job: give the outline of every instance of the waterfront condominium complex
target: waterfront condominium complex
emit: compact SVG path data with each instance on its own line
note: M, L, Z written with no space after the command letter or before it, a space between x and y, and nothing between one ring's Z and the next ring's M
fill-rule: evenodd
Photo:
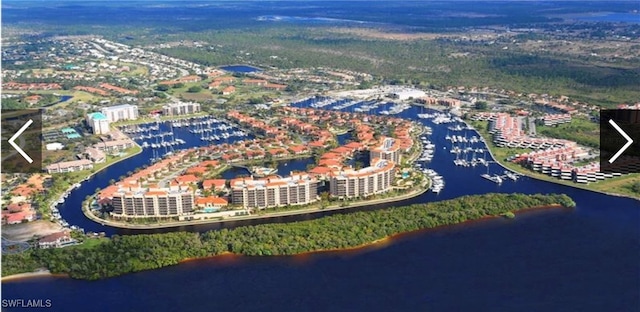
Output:
M91 113L87 115L87 124L91 127L94 134L106 134L110 132L109 121L103 113L99 112L94 112L96 113Z
M170 103L164 106L163 107L163 116L174 116L181 115L192 114L200 112L201 108L199 103L193 102L173 102L175 103Z
M146 188L137 186L135 187L122 188L113 194L111 201L113 208L112 216L117 217L129 218L146 217L174 217L192 213L194 209L194 194L190 187L162 188Z
M357 170L349 168L336 171L330 174L330 195L334 197L342 198L366 197L371 195L385 192L390 190L395 175L394 162L389 160L376 158L371 161L371 166Z
M392 138L384 137L380 145L372 148L370 150L371 155L371 159L379 158L379 159L391 161L399 165L401 157L400 144L399 140Z
M317 200L317 186L318 182L316 178L305 173L295 174L285 178L273 177L260 179L248 178L236 178L231 181L232 197L232 203L241 205L246 208L254 208L263 209L268 207L272 207L290 205L302 205L311 203Z
M120 105L102 108L102 112L110 122L116 122L122 120L133 120L138 118L138 107L135 105L125 104Z

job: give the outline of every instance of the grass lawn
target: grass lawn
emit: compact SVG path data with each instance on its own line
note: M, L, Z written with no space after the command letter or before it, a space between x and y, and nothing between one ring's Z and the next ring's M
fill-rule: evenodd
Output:
M128 66L131 68L135 68L134 70L127 72L122 72L121 75L125 77L140 76L147 77L149 72L147 67L142 65L129 63L120 63L121 66Z
M155 122L156 119L147 117L142 117L135 120L129 120L116 122L111 124L112 127L115 127L127 125L141 124L144 123ZM198 113L185 115L175 116L161 116L160 119L162 121L167 120L180 119L184 119L192 117L209 115L209 113L205 112L200 112Z
M635 183L640 182L640 174L632 174L600 181L588 184L580 184L565 180L561 180L553 177L524 168L517 164L505 161L506 158L513 155L523 153L529 151L526 149L513 149L496 147L491 140L491 136L487 130L487 126L488 122L484 122L472 121L471 123L480 133L486 141L489 148L498 162L510 169L525 175L547 181L588 190L624 195L640 199L640 193L634 192L631 187Z
M83 243L75 246L69 247L70 248L86 249L90 249L95 247L101 244L109 241L109 239L107 238L102 237L100 238L89 238L85 239Z
M599 148L600 143L599 137L600 133L598 124L591 121L586 117L581 116L572 119L570 123L561 124L556 126L536 126L536 130L539 134L550 137L570 140L589 147Z
M121 160L122 159L138 153L142 151L142 148L138 146L133 147L128 149L124 151L124 155L120 157L115 157L107 154L107 159L104 163L94 164L94 169L71 172L67 173L70 178L71 184L75 183L80 181L89 175L93 172L96 172L104 168L113 163Z
M68 104L81 101L87 103L98 99L102 99L104 97L97 96L87 92L82 91L70 90L32 90L28 91L24 90L11 90L6 93L11 94L24 94L28 93L44 95L48 94L52 94L73 96L73 98L67 101L48 107L49 109L57 107L66 107Z
M183 100L192 101L201 101L212 100L214 97L209 90L205 89L204 89L199 92L195 93L193 93L187 92L179 94L178 97L185 99Z

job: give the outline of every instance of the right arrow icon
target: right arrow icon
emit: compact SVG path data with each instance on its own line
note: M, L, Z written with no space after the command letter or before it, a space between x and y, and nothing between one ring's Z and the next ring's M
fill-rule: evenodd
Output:
M634 141L632 140L630 136L626 133L611 119L609 119L609 124L610 124L626 139L627 143L620 148L608 161L609 163L613 163L624 151L632 145Z

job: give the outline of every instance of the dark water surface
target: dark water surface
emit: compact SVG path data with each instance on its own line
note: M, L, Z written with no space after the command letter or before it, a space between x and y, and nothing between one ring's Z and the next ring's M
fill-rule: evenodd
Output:
M446 125L435 125L425 122L435 129L430 139L438 146L431 166L443 176L447 185L439 195L428 193L402 203L427 202L489 192L566 193L578 203L576 209L550 209L521 213L515 220L493 219L430 230L396 239L389 246L369 248L358 252L325 253L293 257L227 257L198 260L171 267L92 282L50 277L5 282L2 288L3 298L51 299L54 310L67 311L90 305L92 311L347 311L626 311L636 311L640 305L640 203L634 200L604 195L526 178L497 185L479 177L488 169L483 166L472 168L456 167L444 136L449 132ZM81 213L79 203L89 193L146 161L147 156L143 153L97 175L71 194L60 210L65 220L89 230L125 234L132 232L107 228L87 220ZM197 231L247 224L230 222L226 224L180 228L184 230ZM276 222L315 218L321 215L286 217L270 220ZM401 114L405 117L415 116L420 110L415 107ZM493 163L488 171L495 174L503 170ZM301 162L289 161L288 166L306 166L306 161ZM456 133L471 136L472 131Z

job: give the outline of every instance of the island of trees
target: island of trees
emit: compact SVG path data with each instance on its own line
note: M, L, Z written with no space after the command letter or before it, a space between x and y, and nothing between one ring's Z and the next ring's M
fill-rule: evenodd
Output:
M214 256L229 253L251 256L290 255L308 252L351 248L365 245L396 234L458 223L493 216L499 216L529 208L554 206L575 207L575 202L566 195L485 194L473 196L466 196L446 201L397 207L365 212L335 215L308 221L280 224L268 224L249 226L198 233L179 232L162 234L115 236L101 243L88 246L76 246L59 249L36 249L20 254L2 256L3 275L10 275L45 267L53 273L66 274L73 278L93 280L177 264L185 259Z

